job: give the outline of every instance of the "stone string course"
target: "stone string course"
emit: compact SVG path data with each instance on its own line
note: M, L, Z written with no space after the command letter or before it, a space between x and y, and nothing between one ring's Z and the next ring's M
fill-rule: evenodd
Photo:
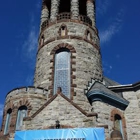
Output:
M63 24L67 26L67 35L75 36L79 37L83 37L86 38L85 33L87 29L90 31L92 37L92 41L98 46L100 46L99 44L99 40L98 35L94 29L90 28L87 26L83 24L80 24L72 22L59 22L61 23L54 24L51 26L50 26L43 31L40 36L41 38L42 36L43 35L45 39L44 42L45 42L53 38L59 37L60 36L59 31L62 24L63 26Z

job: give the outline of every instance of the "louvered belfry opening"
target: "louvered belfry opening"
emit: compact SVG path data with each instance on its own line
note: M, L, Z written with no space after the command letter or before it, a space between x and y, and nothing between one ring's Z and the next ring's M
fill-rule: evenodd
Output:
M59 9L59 13L70 12L70 7L71 3L70 0L60 0Z
M86 4L87 0L79 0L79 14L82 15L88 16L87 15L87 6L86 8L87 2Z
M51 11L51 0L45 0L45 5L47 6L49 13L49 17L50 19Z

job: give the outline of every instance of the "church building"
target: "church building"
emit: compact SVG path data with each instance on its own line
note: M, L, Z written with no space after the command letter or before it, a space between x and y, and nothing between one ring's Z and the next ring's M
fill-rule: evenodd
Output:
M34 79L34 86L17 88L10 91L7 94L4 107L3 119L0 134L0 140L14 140L15 131L32 130L64 129L75 128L104 128L105 138L107 140L140 140L140 134L138 130L140 130L140 83L138 83L127 85L122 85L108 78L103 75L100 47L100 42L98 30L96 27L96 11L95 0L42 0L42 7L40 29Z

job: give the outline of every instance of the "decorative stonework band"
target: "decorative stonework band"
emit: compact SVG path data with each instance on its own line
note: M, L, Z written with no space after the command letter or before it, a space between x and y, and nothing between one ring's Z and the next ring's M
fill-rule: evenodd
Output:
M71 35L67 35L65 36L60 36L53 38L52 38L48 40L42 44L41 43L39 47L38 48L38 53L39 51L39 50L45 46L46 45L52 42L53 41L67 39L74 39L83 40L88 43L89 43L95 48L99 51L100 51L99 45L98 47L95 43L94 45L94 42L89 40L83 36L84 37L75 36Z
M92 27L92 21L89 17L81 15L79 15L77 20L71 18L71 14L69 13L62 13L58 15L56 19L50 22L49 20L45 20L42 24L41 28L41 32L50 26L56 24L56 23L65 22L73 22L86 25L90 27L91 29Z

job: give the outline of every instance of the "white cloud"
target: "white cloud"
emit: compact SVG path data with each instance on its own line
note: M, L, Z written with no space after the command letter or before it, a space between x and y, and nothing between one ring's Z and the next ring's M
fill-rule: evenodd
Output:
M24 41L22 48L22 59L24 62L28 62L27 65L28 63L29 68L33 70L35 65L36 57L36 53L38 46L38 28L35 24L34 16L31 16L30 26L29 27L29 31L28 31L26 39ZM33 83L33 72L29 72L29 75L26 76L26 84L28 85L32 85Z
M117 60L118 59L121 57L118 53L116 56Z
M104 43L110 41L113 36L120 31L123 23L124 10L122 8L117 14L115 18L111 20L113 21L111 23L105 30L98 31L100 32L100 39L101 43Z
M40 9L41 7L41 1L37 1L36 6L37 9Z
M113 68L112 65L108 64L107 62L103 61L103 71L106 73L110 73Z
M111 4L111 1L109 0L98 0L97 3L97 14L102 15L104 15L107 11L109 8Z
M31 10L29 14L30 20L28 26L26 28L27 31L26 34L23 34L24 38L22 47L22 53L23 53L22 57L23 61L28 61L29 59L31 67L33 66L35 62L35 58L38 45L39 28L38 25L38 16L36 16L41 10L40 11L41 7L41 1L35 0L34 5L34 9L32 11Z
M28 62L30 61L29 65L31 66L29 67L33 67L35 62L35 58L38 45L38 33L39 35L38 31L38 27L35 23L35 19L33 14L31 17L28 33L27 31L27 36L23 42L22 49L22 51L23 55L22 53L23 58L22 56L23 61L28 61Z
M27 38L27 41L26 39L23 45L23 48L27 50L26 51L27 55L26 56L30 58L32 58L32 57L34 54L36 50L37 46L37 40L38 36L35 26L32 26L29 32L29 34Z
M38 26L37 28L34 24L33 26L34 20L33 16L31 19L31 26L26 39L23 44L22 49L23 47L24 54L27 58L32 59L34 59L33 55L34 57L36 52L37 47L38 35L38 28L37 30Z
M111 69L114 67L110 66L108 67Z

